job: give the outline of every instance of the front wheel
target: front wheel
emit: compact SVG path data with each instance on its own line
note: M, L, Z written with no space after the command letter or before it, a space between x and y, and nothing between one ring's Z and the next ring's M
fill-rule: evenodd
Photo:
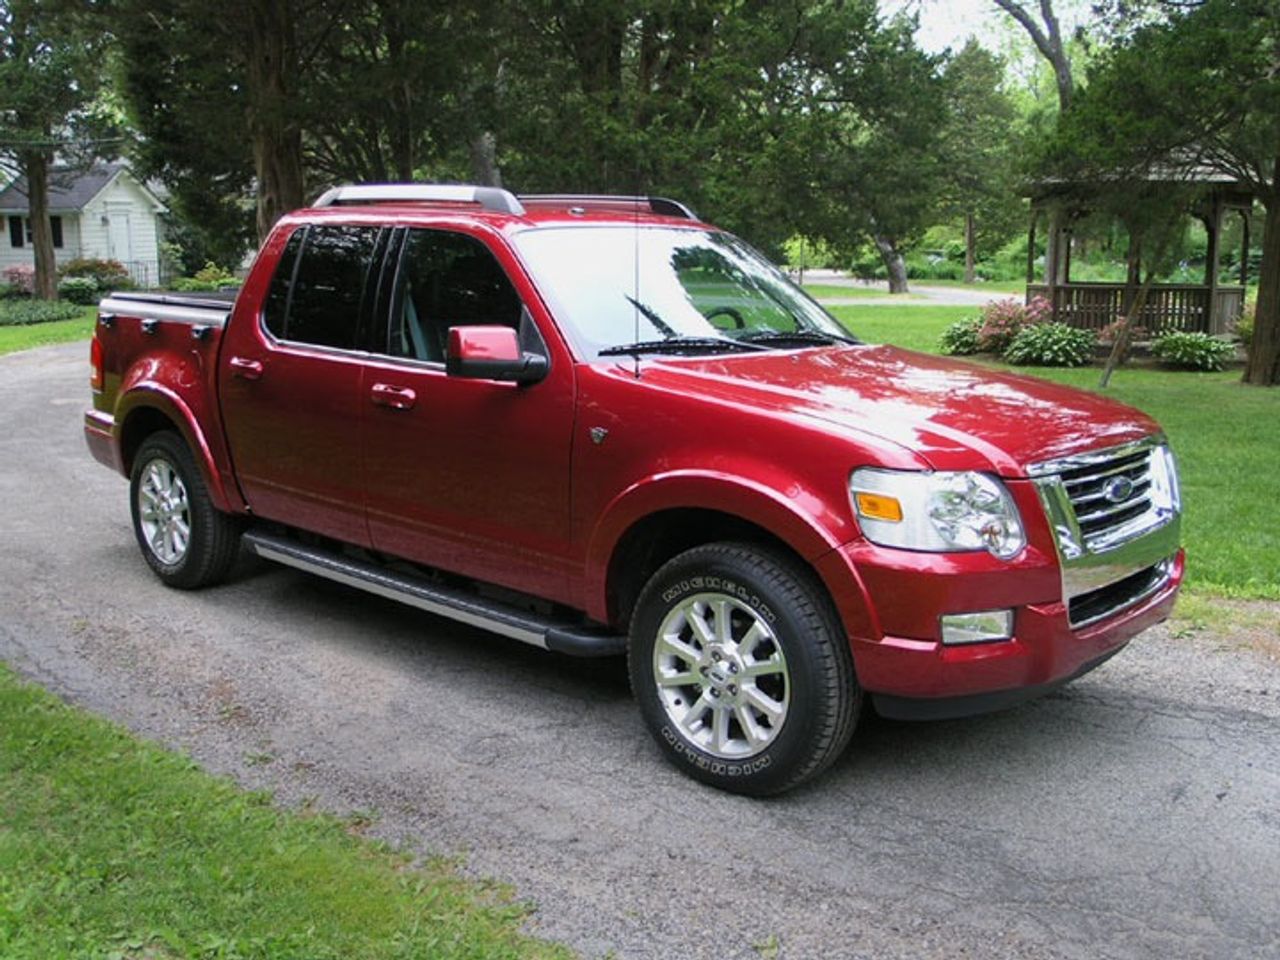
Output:
M669 759L693 777L728 791L753 795L778 794L816 775L840 754L852 734L862 695L855 677L849 647L825 593L809 572L791 559L753 545L711 544L683 552L657 571L642 591L632 622L628 657L633 689L647 724Z
M221 582L229 572L238 552L240 529L239 521L218 511L210 500L204 480L184 440L176 433L166 431L153 434L142 443L135 457L131 475L131 505L134 532L146 562L166 585L184 589L193 589Z

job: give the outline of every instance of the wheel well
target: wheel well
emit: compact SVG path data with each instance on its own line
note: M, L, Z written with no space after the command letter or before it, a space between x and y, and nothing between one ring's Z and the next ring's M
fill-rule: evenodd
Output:
M688 508L663 511L640 519L623 535L610 558L606 586L609 622L625 632L640 592L653 574L666 562L684 551L707 543L727 541L754 543L791 557L807 568L808 564L784 541L766 529L734 515L712 510Z
M176 424L165 414L153 408L144 407L135 410L126 418L121 435L121 450L122 464L126 474L131 473L135 455L146 438L159 431L172 430L182 435Z

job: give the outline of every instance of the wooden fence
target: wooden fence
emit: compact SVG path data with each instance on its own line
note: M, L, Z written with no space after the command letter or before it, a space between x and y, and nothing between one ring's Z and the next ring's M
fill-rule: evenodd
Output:
M1174 329L1190 332L1226 333L1240 316L1244 303L1244 287L1223 285L1216 289L1211 310L1209 286L1193 284L1159 284L1151 288L1138 325L1150 331ZM1055 319L1075 327L1098 330L1123 318L1130 293L1125 284L1075 282L1054 287L1052 305ZM1049 287L1041 284L1027 284L1027 300L1037 297L1049 298Z

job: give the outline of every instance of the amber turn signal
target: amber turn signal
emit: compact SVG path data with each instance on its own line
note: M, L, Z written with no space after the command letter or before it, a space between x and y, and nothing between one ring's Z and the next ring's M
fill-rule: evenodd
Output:
M855 501L859 515L871 519L893 522L901 522L903 518L902 509L899 501L893 497L860 491L855 493Z

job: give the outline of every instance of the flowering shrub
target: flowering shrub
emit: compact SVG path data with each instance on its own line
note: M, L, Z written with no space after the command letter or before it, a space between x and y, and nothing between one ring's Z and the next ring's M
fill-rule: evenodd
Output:
M1052 306L1045 298L1037 297L1024 304L1013 298L992 301L983 308L979 336L980 350L1001 354L1024 328L1048 321L1052 315Z
M1256 300L1246 301L1242 314L1235 324L1235 332L1247 349L1251 344L1256 318Z
M1160 335L1152 343L1151 349L1152 355L1169 365L1186 369L1221 370L1224 362L1234 354L1234 348L1232 344L1203 333L1170 332Z
M112 289L127 289L132 287L132 281L127 269L120 261L110 259L79 258L67 262L60 270L60 277L65 278L89 278L93 280L97 290L102 293Z
M982 316L974 316L951 323L942 333L940 339L940 349L943 354L952 355L972 355L981 351L980 329L983 323Z
M1120 334L1124 324L1124 320L1117 320L1099 330L1097 336L1098 341L1105 344L1113 344ZM1130 343L1149 340L1151 335L1148 329L1140 325L1136 325L1131 328L1129 340Z
M9 296L30 296L34 290L34 267L22 265L17 265L6 268L0 275L9 287Z
M1073 367L1088 364L1092 359L1096 337L1094 331L1075 328L1059 322L1039 323L1024 327L1015 337L1004 353L1003 358L1010 363L1027 365Z

